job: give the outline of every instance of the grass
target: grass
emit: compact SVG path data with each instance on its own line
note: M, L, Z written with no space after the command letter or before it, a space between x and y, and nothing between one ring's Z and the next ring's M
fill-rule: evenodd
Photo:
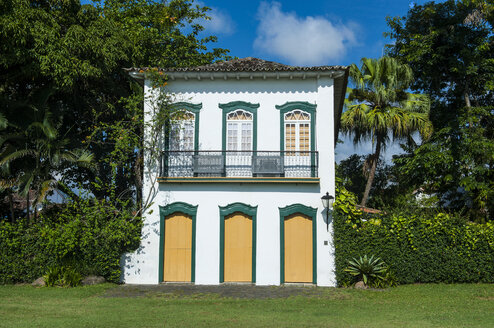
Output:
M494 285L482 284L442 285L407 285L382 291L327 288L319 296L299 296L281 299L236 299L200 294L189 296L181 296L159 293L153 293L138 297L102 297L110 289L120 287L113 285L103 285L68 289L56 288L36 288L29 286L0 286L0 327L134 327L357 327L494 327Z

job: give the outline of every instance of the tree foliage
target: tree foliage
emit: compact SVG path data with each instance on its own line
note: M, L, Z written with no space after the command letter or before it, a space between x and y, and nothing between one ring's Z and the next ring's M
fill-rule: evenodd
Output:
M479 0L475 1L456 1L450 0L440 3L431 2L411 7L405 17L388 18L388 24L391 30L388 34L395 42L389 46L389 54L412 68L416 76L415 82L411 85L412 89L430 94L432 100L431 107L431 117L434 127L435 133L430 140L419 147L410 147L408 155L400 157L397 163L403 173L413 185L424 189L430 194L436 194L444 207L468 213L471 219L480 221L492 219L494 213L493 202L493 193L494 137L492 127L494 97L494 14L492 1Z
M464 109L463 115L459 116L457 128L449 126L437 131L429 141L406 155L398 156L395 160L397 170L401 173L402 183L421 187L427 194L438 194L439 206L466 213L471 220L482 222L491 219L494 211L494 113L490 109L475 107L468 110Z
M392 166L380 161L377 166L374 180L371 188L370 195L367 205L369 207L379 209L395 205L395 199L399 196L398 192L399 184ZM366 156L354 154L336 164L335 172L337 179L339 179L342 186L357 196L360 203L365 190L368 174L366 167ZM401 190L399 192L406 192Z
M474 106L488 106L493 103L494 73L494 49L492 45L494 38L493 32L494 12L486 9L493 5L485 1L461 1L449 0L442 3L429 2L423 5L416 5L410 8L407 16L386 19L391 30L387 35L395 41L387 47L390 55L408 64L415 74L415 80L411 89L428 92L433 101L431 111L431 117L435 128L441 128L447 125L449 121L456 119L462 108ZM481 20L472 21L472 15L481 11L485 11Z
M68 186L81 185L99 198L114 196L130 199L141 205L143 129L143 88L122 69L128 67L179 67L206 64L226 57L227 50L211 48L210 44L217 39L213 36L202 37L202 26L197 23L200 19L206 19L208 8L199 6L188 0L155 1L141 0L119 0L95 1L90 4L82 4L77 0L5 0L0 3L0 107L0 138L10 140L0 151L3 181L12 181L13 177L27 178L29 170L24 165L22 155L14 159L11 154L32 153L40 144L55 145L59 148L58 154L85 153L87 159L93 158L94 171L70 164L62 168L52 166ZM21 184L16 182L8 192L21 192ZM43 109L39 109L39 96L47 89L43 100ZM109 188L97 188L93 183L96 179ZM52 131L50 135L40 124L49 124ZM38 131L38 138L33 138L27 131ZM158 77L159 84L165 83L165 77ZM11 138L24 134L24 139ZM23 124L15 123L24 120Z

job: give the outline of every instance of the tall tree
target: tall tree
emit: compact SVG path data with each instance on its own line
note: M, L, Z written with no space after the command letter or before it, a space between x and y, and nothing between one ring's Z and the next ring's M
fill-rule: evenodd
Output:
M95 186L93 182L98 179L101 186L112 186L115 195L133 199L140 205L139 192L142 188L143 97L142 86L130 78L123 68L130 67L169 67L201 65L225 58L227 50L214 48L210 46L217 39L213 36L201 37L202 26L196 23L206 17L208 8L197 5L191 0L150 1L146 0L120 0L94 1L90 4L81 4L79 0L2 0L0 5L0 100L1 111L7 121L13 121L18 117L30 117L11 104L32 99L32 93L50 86L53 91L48 101L53 120L61 123L57 125L57 136L65 136L67 143L64 147L68 150L83 148L92 152L98 167L97 173L69 166L63 173L66 181L82 185L98 198L111 196L105 190ZM12 124L0 134L16 134L22 132Z
M410 86L413 90L431 95L431 117L435 132L429 141L419 147L411 148L408 154L399 158L397 164L411 184L425 189L428 193L438 195L442 207L467 212L472 220L481 221L494 218L494 137L492 123L494 112L494 3L490 0L467 0L459 1L450 0L439 3L432 2L411 7L405 17L387 18L390 31L387 35L395 40L388 48L389 55L410 66L416 74L415 82Z
M406 92L413 80L412 70L407 66L390 57L383 57L378 59L363 58L360 70L354 63L350 68L350 78L355 87L349 90L345 113L341 117L341 127L343 132L353 136L353 143L358 144L364 141L371 141L375 151L367 158L368 174L367 182L361 203L364 207L367 202L381 153L386 147L390 141L390 137L394 140L405 140L409 142L413 142L412 134L418 131L422 137L427 138L431 132L431 125L428 118L429 102L427 96L412 94Z
M408 154L397 156L394 160L396 169L400 172L401 183L423 189L429 195L435 194L439 201L438 205L447 209L464 212L473 221L484 222L493 218L494 208L494 111L485 108L473 107L464 110L457 120L456 128L447 127L435 132L427 142L418 147L410 149Z
M469 0L461 1L450 0L440 3L430 2L423 5L415 5L410 8L406 17L387 18L387 22L391 30L387 35L395 41L387 47L389 55L409 65L415 74L415 81L410 87L414 90L427 93L432 98L431 115L435 130L439 130L458 118L462 111L462 107L483 106L488 106L494 102L493 94L494 86L494 62L493 58L494 50L493 44L494 40L493 20L494 14L488 1L473 1Z

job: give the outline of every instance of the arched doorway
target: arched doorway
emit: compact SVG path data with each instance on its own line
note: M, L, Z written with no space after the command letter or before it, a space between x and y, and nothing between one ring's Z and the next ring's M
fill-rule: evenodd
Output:
M195 282L195 239L197 206L193 206L189 204L180 202L176 202L160 208L160 239L159 282Z
M284 262L285 282L290 282L311 283L313 279L313 258L312 223L312 219L300 213L296 213L286 217L284 221L284 230L285 234L284 243Z
M316 237L316 221L317 209L300 204L295 204L280 209L280 283L288 282L293 283L317 283L317 260Z
M225 217L224 222L225 227L224 258L224 282L252 282L252 233L252 218L241 212L236 212Z
M250 282L255 283L256 277L256 219L257 207L253 207L242 203L234 203L220 208L220 282Z
M192 220L190 216L177 212L165 218L164 256L163 282L191 282L192 256Z

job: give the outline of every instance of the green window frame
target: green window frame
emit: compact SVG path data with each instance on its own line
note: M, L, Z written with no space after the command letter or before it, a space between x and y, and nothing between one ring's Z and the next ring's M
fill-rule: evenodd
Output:
M191 217L192 221L192 229L191 262L191 282L194 283L195 282L196 250L196 223L197 211L198 205L193 205L183 202L176 202L163 206L159 206L160 216L160 233L159 256L159 262L158 279L160 283L164 281L163 276L164 272L164 247L165 225L165 218L170 215L177 213L182 213L187 215Z
M252 113L253 117L253 133L252 150L257 152L257 110L260 105L258 104L242 101L234 101L227 103L223 104L219 104L219 106L222 110L222 151L224 152L226 151L227 135L227 115L231 112L240 109Z
M224 283L224 258L225 236L225 217L226 217L236 212L239 212L248 216L252 218L252 278L251 282L254 283L256 282L256 256L257 224L257 206L252 206L244 203L236 202L223 207L219 206L220 212L220 275L219 279L220 283Z
M317 219L317 208L313 208L302 204L293 204L279 209L280 215L280 284L283 284L285 281L285 271L284 267L285 257L284 247L285 237L285 231L284 226L285 218L293 214L299 213L311 218L312 222L313 245L313 275L313 279L312 283L317 285Z
M285 114L291 111L296 110L300 110L306 112L310 114L310 141L311 161L311 177L315 177L315 154L313 153L316 149L315 141L316 141L315 135L316 109L317 105L307 102L297 101L295 102L287 102L282 105L278 105L274 106L280 111L280 151L285 151Z
M194 114L194 151L199 151L199 125L200 111L202 108L202 103L194 104L186 102L178 102L171 105L172 111L178 110L182 110L188 111ZM165 137L165 150L169 150L169 133ZM168 132L171 126L171 122L167 122L166 128Z

